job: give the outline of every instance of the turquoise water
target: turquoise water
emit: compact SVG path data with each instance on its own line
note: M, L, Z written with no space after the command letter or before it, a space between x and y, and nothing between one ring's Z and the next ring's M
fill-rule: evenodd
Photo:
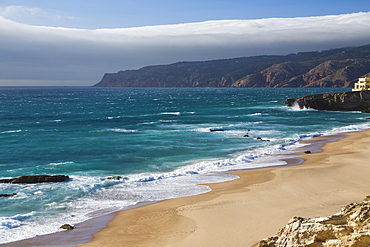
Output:
M280 89L260 88L256 89L198 88L160 88L38 88L0 88L0 178L18 177L22 175L63 174L72 177L68 182L27 185L0 184L0 193L18 193L13 197L0 198L0 244L58 231L59 226L65 223L75 224L96 216L123 209L141 202L153 201L208 192L209 187L196 185L197 183L216 182L235 179L235 176L225 174L224 171L282 165L287 164L274 158L273 154L282 153L294 156L294 148L302 146L298 141L314 137L364 129L368 128L367 115L356 112L328 112L285 107L284 100L316 93L346 91L350 89L315 88L305 89ZM120 176L119 180L108 180L107 176ZM214 127L225 131L210 132ZM255 140L260 136L264 141Z

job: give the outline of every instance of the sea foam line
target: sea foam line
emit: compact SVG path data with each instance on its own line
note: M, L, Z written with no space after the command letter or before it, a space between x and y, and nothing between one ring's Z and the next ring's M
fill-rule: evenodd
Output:
M50 233L58 231L58 227L67 220L71 224L75 224L86 220L95 215L94 212L101 212L106 213L112 210L120 210L144 201L155 201L204 193L210 191L209 186L198 186L197 184L201 183L227 181L238 177L223 173L231 170L257 168L279 165L279 166L286 165L285 161L278 160L272 155L283 152L295 156L289 152L295 147L302 147L301 140L310 139L317 136L323 136L362 130L370 128L370 124L363 124L361 125L352 125L321 132L315 132L303 135L299 135L286 138L284 143L267 145L243 152L230 159L212 160L196 162L192 165L181 167L171 172L163 173L152 173L134 174L128 175L121 179L116 181L110 181L103 178L93 178L76 176L72 176L72 181L67 184L75 189L84 191L88 196L66 201L61 204L59 203L50 204L51 207L64 207L68 209L64 214L53 216L55 220L51 223L45 218L38 221L27 221L33 218L33 214L18 215L0 219L0 230L6 230L0 234L4 236L0 243L4 243L32 237L37 235Z
M180 116L181 114L181 112L164 112L159 114L166 115L173 115Z
M6 131L0 132L1 133L3 134L8 133L15 133L23 131L21 130L9 130L11 131Z

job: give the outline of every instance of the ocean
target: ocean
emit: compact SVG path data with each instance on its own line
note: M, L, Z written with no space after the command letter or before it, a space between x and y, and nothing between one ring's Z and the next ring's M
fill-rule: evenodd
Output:
M36 236L60 231L59 227L66 223L73 225L95 217L131 207L143 202L154 202L166 199L206 193L211 188L200 184L234 180L237 176L228 174L227 171L286 165L280 154L287 158L298 157L297 148L310 149L300 141L319 136L326 136L370 128L367 115L356 112L328 112L286 106L284 100L317 93L347 91L348 88L156 88L101 88L79 87L0 87L0 178L8 178L26 175L67 175L71 178L67 182L34 184L0 184L0 194L17 194L11 197L0 197L0 243L6 243ZM223 131L210 131L212 128Z

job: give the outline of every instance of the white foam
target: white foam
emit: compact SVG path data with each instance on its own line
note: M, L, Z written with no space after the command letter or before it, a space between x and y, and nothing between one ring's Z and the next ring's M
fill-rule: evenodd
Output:
M21 226L22 224L22 220L32 217L33 213L32 212L30 213L24 214L22 215L18 214L14 216L10 217L0 217L0 230L6 230L16 228Z
M23 131L21 130L9 130L11 131L6 131L0 132L1 133L5 133L3 134L8 133L15 133Z
M14 219L11 217L0 217L0 231L2 230L6 230L18 227L22 225L22 223L18 220Z
M136 130L129 130L121 128L115 128L111 129L107 129L107 131L110 131L124 133L136 133L140 131Z
M165 115L174 115L178 116L181 115L181 112L164 112L160 114Z
M177 122L177 120L159 120L159 122L164 123L168 123Z
M63 162L51 163L48 165L56 166L69 164L73 164L75 162L69 161L65 161L67 162Z
M225 176L221 174L207 175L202 179L195 176L178 176L174 173L154 174L141 174L131 175L129 179L122 180L114 182L96 177L71 176L72 180L65 185L69 191L82 191L87 195L83 197L66 199L60 202L53 202L46 204L44 209L62 211L63 213L48 214L45 210L42 217L38 217L32 214L18 215L11 217L4 217L0 218L0 243L4 243L33 237L38 235L51 233L59 231L59 227L63 224L67 223L73 225L91 218L117 211L136 204L140 202L152 202L172 198L194 195L210 191L208 186L195 185L201 181L216 182L234 179L236 176L228 175Z
M190 131L200 132L201 133L210 132L210 129L213 129L210 127L201 127L203 128L191 129ZM220 127L215 127L218 128L222 128Z
M284 106L285 109L292 111L318 111L312 108L308 108L308 107L301 108L296 101L295 101L292 106Z
M155 121L151 122L147 122L139 123L139 125L150 125L158 123L159 122L153 122Z

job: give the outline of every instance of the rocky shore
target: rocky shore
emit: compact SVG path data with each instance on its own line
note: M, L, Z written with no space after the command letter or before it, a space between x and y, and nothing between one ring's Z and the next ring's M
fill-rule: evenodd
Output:
M354 247L366 247L370 246L370 197L368 196L363 202L350 204L343 207L340 212L329 217L311 218L294 217L289 221L285 227L281 228L276 235L264 240L260 241L258 247L283 247L292 246L303 247L307 246L314 247L318 246L333 247L343 246Z
M349 92L328 93L322 94L317 94L305 96L294 99L288 99L284 102L289 106L298 105L302 109L306 108L310 108L318 110L339 111L355 111L370 112L370 91L351 91Z

